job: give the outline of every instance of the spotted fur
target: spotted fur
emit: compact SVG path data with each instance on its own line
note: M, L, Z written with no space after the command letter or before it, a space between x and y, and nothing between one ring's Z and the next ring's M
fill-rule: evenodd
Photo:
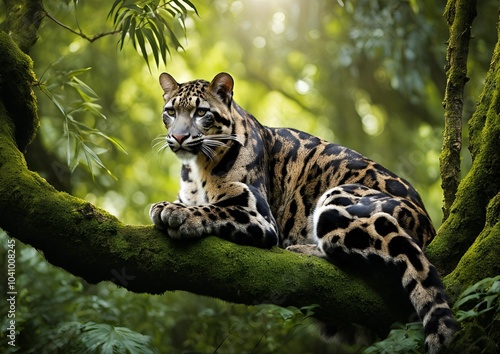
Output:
M449 343L457 327L437 272L424 255L423 250L436 234L420 197L411 185L380 165L349 149L294 129L264 127L251 115L238 106L233 99L233 79L229 74L220 73L210 82L199 80L179 84L167 73L159 76L165 102L162 118L168 132L164 140L159 142L160 150L168 146L183 163L178 201L156 203L151 207L150 214L153 223L173 238L195 238L207 235L216 235L239 244L266 248L278 246L297 252L319 256L342 266L345 260L361 258L371 262L378 259L383 263L396 265L401 274L401 282L424 325L427 349L431 353L437 353Z

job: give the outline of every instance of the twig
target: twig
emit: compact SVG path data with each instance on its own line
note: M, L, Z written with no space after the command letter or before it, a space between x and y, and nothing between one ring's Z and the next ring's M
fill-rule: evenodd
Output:
M122 31L119 29L115 30L101 33L91 36L86 35L80 28L77 32L77 30L75 30L61 22L54 17L49 13L45 11L45 15L51 20L58 25L69 31L74 34L87 40L92 43L93 42L105 36L119 33Z

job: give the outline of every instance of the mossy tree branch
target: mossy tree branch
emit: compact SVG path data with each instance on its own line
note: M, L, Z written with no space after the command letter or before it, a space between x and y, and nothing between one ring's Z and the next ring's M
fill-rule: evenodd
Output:
M443 221L447 218L456 194L459 182L462 141L462 119L464 86L468 80L467 73L467 61L472 22L476 16L476 0L450 0L447 4L444 15L447 21L450 33L446 57L447 61L446 70L447 81L444 100L444 122L443 143L440 158L440 169L444 196L443 207Z
M32 122L38 121L34 96L26 94L35 81L29 58L20 51L8 35L0 31L0 51L11 58L5 61L8 65L0 67L0 77L9 71L14 71L16 76L0 82L2 92L23 95L15 107L7 108L4 95L0 101L0 201L0 226L11 236L40 250L48 261L91 283L111 281L132 291L158 294L170 290L182 290L244 304L274 303L280 305L301 307L313 304L320 305L323 320L345 319L368 326L381 335L386 333L391 323L398 321L407 321L411 313L408 303L395 303L393 291L384 291L383 282L375 281L370 285L358 278L340 271L326 261L277 249L267 250L241 246L213 237L187 242L175 242L150 226L124 225L115 217L85 201L56 190L37 174L28 170L15 133L23 127L24 116L19 117L17 107L22 112L29 112Z

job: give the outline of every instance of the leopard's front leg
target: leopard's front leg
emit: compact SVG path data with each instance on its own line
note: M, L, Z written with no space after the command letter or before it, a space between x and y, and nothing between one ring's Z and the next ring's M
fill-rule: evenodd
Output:
M212 203L202 205L190 206L180 203L160 202L152 205L150 212L151 219L156 227L167 232L171 238L194 238L211 235L215 235L239 244L250 245L267 248L278 244L278 233L276 223L267 202L256 189L241 183L229 183L219 189L225 192L211 198Z

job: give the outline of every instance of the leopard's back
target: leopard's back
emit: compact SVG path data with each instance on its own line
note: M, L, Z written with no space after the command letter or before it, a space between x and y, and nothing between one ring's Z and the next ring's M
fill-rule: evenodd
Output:
M284 246L306 243L310 234L307 221L311 216L319 199L324 192L337 186L349 184L359 184L386 193L394 198L394 210L390 212L398 214L398 218L404 221L404 228L423 248L434 238L435 232L430 218L417 191L406 181L373 161L350 149L321 139L303 132L292 129L266 127L267 143L266 149L269 157L270 193L270 204L278 223Z

